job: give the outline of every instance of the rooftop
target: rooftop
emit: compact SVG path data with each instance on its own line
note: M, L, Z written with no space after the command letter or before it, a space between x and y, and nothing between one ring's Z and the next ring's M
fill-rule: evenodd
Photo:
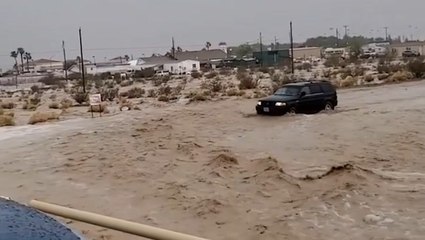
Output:
M223 59L227 58L227 53L222 50L218 49L214 49L210 50L192 51L176 52L175 58L179 60L190 60L207 61L219 59Z
M403 47L416 46L420 46L425 45L425 41L410 41L412 42L397 43L391 44L390 47Z

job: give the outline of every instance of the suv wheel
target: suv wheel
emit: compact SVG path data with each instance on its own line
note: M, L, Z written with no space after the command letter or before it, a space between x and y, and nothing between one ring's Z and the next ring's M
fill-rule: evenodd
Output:
M295 107L291 107L288 111L287 113L290 115L295 115L296 113L296 108Z
M328 100L325 104L324 110L326 111L330 111L335 109L334 108L333 104L329 101Z

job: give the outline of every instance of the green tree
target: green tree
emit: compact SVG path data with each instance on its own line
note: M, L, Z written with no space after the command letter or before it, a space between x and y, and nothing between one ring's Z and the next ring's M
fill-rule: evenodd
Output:
M212 45L209 41L207 41L205 46L208 51Z
M24 71L24 69L23 56L25 52L25 50L21 47L20 46L17 50L18 54L19 53L21 61L21 69L23 73Z
M253 49L251 45L247 44L243 44L241 45L237 48L236 53L237 57L241 58L252 54L253 53Z
M15 65L14 66L18 74L19 74L19 70L17 61L18 53L17 51L13 51L10 53L10 57L14 58L15 62Z

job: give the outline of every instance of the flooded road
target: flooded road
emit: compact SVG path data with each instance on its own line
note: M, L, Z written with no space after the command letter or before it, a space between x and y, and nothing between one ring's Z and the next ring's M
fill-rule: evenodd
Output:
M254 115L256 100L230 100L186 105L171 105L160 109L148 105L142 111L124 112L113 116L91 119L76 119L36 126L23 126L0 129L0 193L25 203L34 198L213 239L347 239L347 234L353 239L423 239L425 219L425 161L425 82L413 82L402 84L368 88L341 90L338 95L340 104L335 112L306 115L271 117ZM138 239L129 235L70 221L70 225L92 239Z

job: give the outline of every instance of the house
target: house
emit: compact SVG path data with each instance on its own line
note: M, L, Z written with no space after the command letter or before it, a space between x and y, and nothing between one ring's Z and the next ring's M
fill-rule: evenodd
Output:
M63 63L64 62L55 60L47 59L37 59L39 60L35 60L28 62L28 66L24 61L24 67L25 71L29 70L30 73L51 73L61 71L63 71L64 67ZM21 68L21 65L19 65L19 68Z
M222 60L227 58L227 53L224 51L220 49L212 49L210 50L190 51L186 51L176 52L175 55L175 59L180 60L178 61L189 60L194 60L198 61L202 64L208 63L215 60Z
M189 72L196 71L200 71L200 61L192 60L183 60L185 61L180 61L169 63L165 63L163 66L163 70L166 71L170 72L172 74L176 74L180 75L181 74L185 74Z
M384 42L380 43L370 43L362 46L361 50L363 55L369 57L385 56L388 52L389 43L387 42Z
M408 41L410 42L406 42L400 43L390 44L389 49L390 52L396 54L397 57L401 57L404 55L402 55L404 51L413 51L418 53L421 55L425 55L425 41L411 41L413 42Z

